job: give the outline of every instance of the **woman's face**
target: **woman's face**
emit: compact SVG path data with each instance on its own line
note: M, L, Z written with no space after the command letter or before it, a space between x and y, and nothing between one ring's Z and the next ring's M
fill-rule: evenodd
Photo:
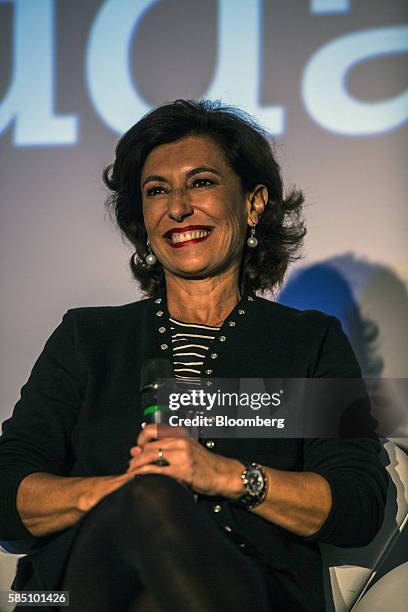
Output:
M166 272L186 278L206 278L240 265L250 210L250 197L243 193L239 178L228 165L221 150L211 138L203 136L189 136L173 143L161 145L154 149L147 158L142 171L141 183L144 219L151 247Z

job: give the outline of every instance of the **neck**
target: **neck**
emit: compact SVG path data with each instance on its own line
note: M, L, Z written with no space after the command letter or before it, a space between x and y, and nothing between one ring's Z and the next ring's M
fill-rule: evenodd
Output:
M192 280L166 275L167 304L169 312L173 317L187 322L211 325L219 325L227 318L240 299L237 274L231 274L221 277Z

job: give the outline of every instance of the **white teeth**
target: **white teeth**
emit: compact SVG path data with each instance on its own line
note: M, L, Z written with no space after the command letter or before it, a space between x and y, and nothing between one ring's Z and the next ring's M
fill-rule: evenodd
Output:
M208 230L194 230L192 231L188 231L184 233L173 233L171 236L171 240L172 244L178 243L194 239L200 238L209 234L211 232Z

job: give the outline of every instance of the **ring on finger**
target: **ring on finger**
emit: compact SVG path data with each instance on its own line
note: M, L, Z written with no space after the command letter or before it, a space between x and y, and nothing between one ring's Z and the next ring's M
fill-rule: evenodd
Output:
M169 461L164 457L162 448L159 448L158 451L158 458L155 462L157 465L162 466L166 466L170 465Z

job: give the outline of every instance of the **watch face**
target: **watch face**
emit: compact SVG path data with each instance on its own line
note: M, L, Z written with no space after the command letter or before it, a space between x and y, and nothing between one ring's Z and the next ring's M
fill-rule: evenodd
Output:
M258 468L251 467L249 470L248 468L246 473L247 485L247 489L249 494L254 495L258 495L262 491L264 484L264 478L262 473Z

